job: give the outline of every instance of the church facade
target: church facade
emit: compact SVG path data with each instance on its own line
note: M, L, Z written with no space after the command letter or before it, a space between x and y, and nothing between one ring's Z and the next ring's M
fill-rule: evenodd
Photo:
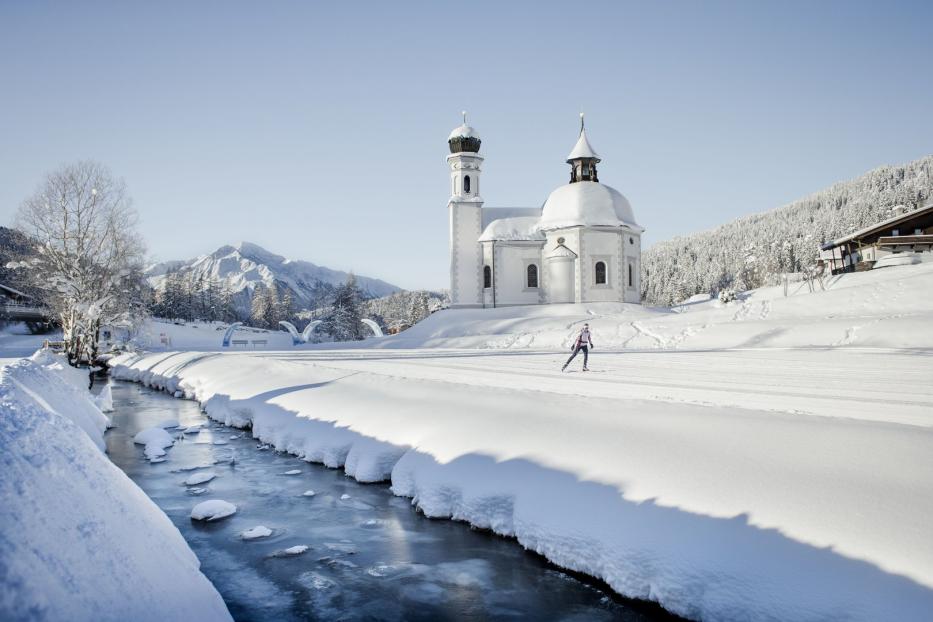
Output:
M601 160L589 143L581 114L580 136L566 160L570 167L570 182L554 190L540 208L506 208L484 207L480 182L484 158L479 153L481 140L475 129L464 123L452 131L448 138L451 196L448 203L450 234L450 291L452 307L470 308L567 303L614 302L640 303L641 226L637 224L630 204L620 192L599 182L596 166Z

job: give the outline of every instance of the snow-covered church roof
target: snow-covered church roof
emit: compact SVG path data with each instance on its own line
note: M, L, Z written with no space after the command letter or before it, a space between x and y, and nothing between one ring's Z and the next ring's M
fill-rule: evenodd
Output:
M574 147L566 160L568 163L575 159L586 158L590 158L594 159L598 162L601 160L589 142L584 128L581 128L579 137Z
M630 203L620 192L597 181L591 181L574 176L575 181L559 187L550 194L540 210L484 208L483 224L484 230L478 241L540 241L545 239L543 232L558 229L581 226L586 227L626 227L639 233L645 230L637 224ZM582 115L579 137L566 161L576 167L591 166L572 161L583 159L601 161L587 138ZM451 133L451 138L462 136L459 132L472 129L465 124ZM595 178L595 164L591 175Z
M638 230L642 230L635 220L631 206L627 199L615 189L597 182L581 181L562 186L553 191L543 205L541 217L537 225L538 230L544 231L575 226L629 226Z
M472 127L464 123L451 131L448 140L460 137L467 138L480 138L478 132Z
M539 216L519 216L494 219L488 224L479 238L479 242L494 241L544 241L547 237L537 228Z

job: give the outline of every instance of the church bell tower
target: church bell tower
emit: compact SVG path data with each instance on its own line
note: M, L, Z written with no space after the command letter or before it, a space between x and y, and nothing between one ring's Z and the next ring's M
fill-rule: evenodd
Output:
M463 123L451 132L448 139L450 153L447 157L450 172L451 194L448 204L450 231L450 294L452 307L482 307L483 297L482 255L478 240L482 232L482 210L483 200L480 195L480 177L483 158L479 153L481 140L475 129L466 124L466 112L463 112Z

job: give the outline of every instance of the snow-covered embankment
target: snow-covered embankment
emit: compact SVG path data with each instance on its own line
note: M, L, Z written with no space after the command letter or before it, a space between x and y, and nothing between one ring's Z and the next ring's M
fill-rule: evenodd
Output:
M390 479L394 493L409 497L429 516L455 518L509 536L560 565L601 578L622 595L658 601L669 610L695 619L848 620L925 620L933 607L933 557L925 523L933 505L927 493L933 483L933 435L929 427L888 421L711 405L600 397L611 375L594 373L572 383L555 372L537 372L533 356L423 350L418 353L373 352L343 357L302 352L257 354L170 353L123 356L112 361L114 375L198 399L209 416L228 425L251 426L254 437L310 461L343 468L360 482ZM483 380L489 372L510 380L497 384ZM657 385L675 381L663 375Z
M62 365L55 356L41 353L0 368L0 620L230 620L230 615L218 592L199 569L199 562L175 526L150 499L105 456L103 434L109 422L86 390L87 374Z

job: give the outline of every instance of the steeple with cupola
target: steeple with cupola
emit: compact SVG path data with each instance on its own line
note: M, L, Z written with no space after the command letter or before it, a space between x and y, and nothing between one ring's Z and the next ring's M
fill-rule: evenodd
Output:
M447 159L450 168L451 180L451 197L457 199L475 201L480 200L480 176L483 157L478 154L481 144L481 140L477 131L467 124L466 110L462 112L463 123L452 131L448 138L450 153Z
M483 200L480 195L480 177L483 158L479 153L481 142L478 132L467 123L466 111L462 115L462 124L453 130L448 137L449 154L447 158L450 173L451 195L448 203L450 238L451 305L455 307L482 306L483 291L479 276L483 268L481 250L477 241L482 232L482 212Z
M585 181L599 182L596 166L601 160L590 144L586 135L584 115L581 111L580 116L580 131L578 139L574 147L568 157L566 162L571 165L571 174L570 183Z

